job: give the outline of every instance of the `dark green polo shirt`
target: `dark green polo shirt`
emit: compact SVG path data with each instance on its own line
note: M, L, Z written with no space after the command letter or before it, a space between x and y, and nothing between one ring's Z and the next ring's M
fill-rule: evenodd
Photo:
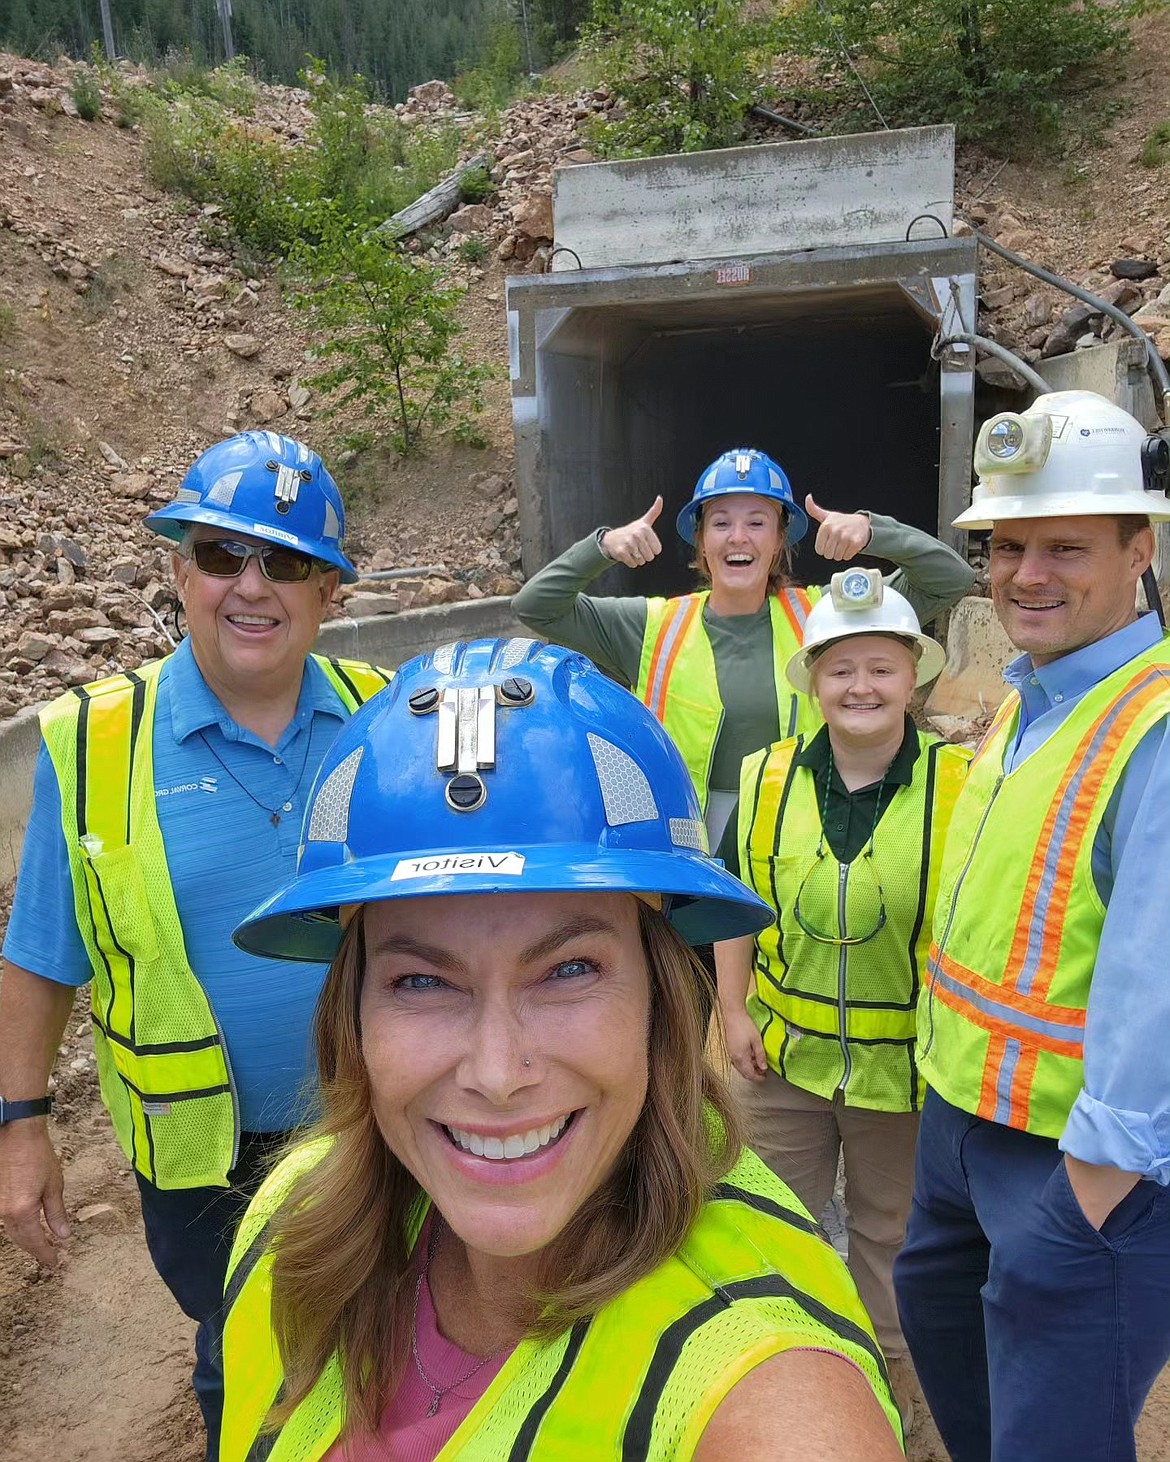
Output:
M818 805L823 808L823 828L829 849L838 862L850 863L867 844L876 818L880 819L899 787L911 785L915 763L920 753L917 729L912 719L907 714L903 742L882 780L850 792L834 767L827 726L823 726L795 758L796 765L811 769L816 783ZM717 855L734 875L739 876L738 803L727 823Z

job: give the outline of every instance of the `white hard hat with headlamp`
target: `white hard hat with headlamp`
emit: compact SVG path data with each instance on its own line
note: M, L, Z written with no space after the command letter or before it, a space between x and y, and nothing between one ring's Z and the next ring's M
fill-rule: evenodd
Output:
M800 692L809 693L812 688L812 670L819 653L831 643L858 636L874 635L898 638L917 654L916 685L921 686L938 676L945 663L945 651L935 640L923 633L915 611L906 598L886 585L878 569L853 568L833 575L829 594L821 598L810 611L805 626L802 648L790 658L786 667L787 680Z
M978 478L970 506L953 521L956 528L989 529L997 522L1023 519L1101 515L1143 515L1154 521L1170 521L1170 503L1164 495L1170 448L1162 437L1150 435L1133 416L1097 393L1077 390L1042 394L1022 413L1002 412L985 421L979 433L973 461Z

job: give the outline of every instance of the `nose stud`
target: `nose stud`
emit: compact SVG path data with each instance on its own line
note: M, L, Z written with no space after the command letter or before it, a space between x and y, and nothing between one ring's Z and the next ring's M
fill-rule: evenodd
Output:
M531 1066L531 1062L530 1058L525 1057L522 1062L523 1068L528 1068Z

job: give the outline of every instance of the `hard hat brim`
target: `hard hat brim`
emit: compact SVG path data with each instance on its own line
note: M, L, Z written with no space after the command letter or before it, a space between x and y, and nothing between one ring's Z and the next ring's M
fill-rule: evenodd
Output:
M143 521L145 527L171 541L180 542L188 526L197 525L219 527L236 534L244 533L291 549L317 561L328 563L339 571L341 584L357 583L359 577L352 563L340 552L290 533L276 539L264 524L254 524L250 531L242 527L239 515L224 513L204 505L178 503L168 505L149 515Z
M917 661L915 685L920 687L935 679L941 672L946 662L946 653L939 643L923 633L913 635L890 629L875 628L856 630L829 635L810 642L789 658L785 672L789 683L801 693L811 694L813 681L810 657L816 651L834 643L854 638L878 636L905 641L913 640L920 646L922 652Z
M790 545L796 545L808 532L808 520L804 510L795 503L771 494L752 490L741 485L736 485L723 489L718 489L706 494L701 500L692 499L683 506L676 518L676 529L682 540L691 546L695 544L699 514L702 508L717 498L735 495L758 497L775 505L780 511L784 519L786 542Z
M983 495L951 522L952 526L969 530L990 530L997 522L1058 517L1143 515L1153 522L1170 521L1170 500L1158 493L1130 491L1108 495L1072 492L1066 494L1048 493L1041 495Z
M392 876L405 862L401 854L363 860L362 864L323 869L300 877L255 910L233 933L234 943L245 952L274 959L326 964L335 956L343 933L336 917L339 906L414 897L481 894L592 892L662 893L670 899L666 916L684 940L693 946L756 934L774 921L774 911L719 863L681 849L671 853L553 845L506 849L524 857L524 871L518 875L443 873L396 879ZM433 851L436 858L452 852L448 848ZM421 849L410 861L428 856Z

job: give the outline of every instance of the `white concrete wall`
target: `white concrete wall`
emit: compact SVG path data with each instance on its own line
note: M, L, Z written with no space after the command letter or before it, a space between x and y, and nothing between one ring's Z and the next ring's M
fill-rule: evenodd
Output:
M811 249L903 242L949 236L953 215L954 135L950 126L934 126L562 168L554 174L555 243L573 251L554 254L553 270L741 257ZM943 228L925 218L910 227L919 214L935 214ZM741 282L729 273L728 286Z

